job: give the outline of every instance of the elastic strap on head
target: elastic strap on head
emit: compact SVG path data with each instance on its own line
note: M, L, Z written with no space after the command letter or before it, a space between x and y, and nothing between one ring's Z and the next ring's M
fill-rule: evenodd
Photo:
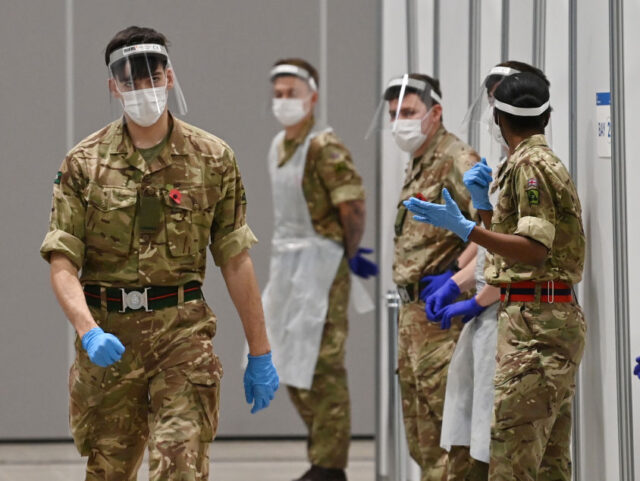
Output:
M523 107L518 107L507 104L496 99L494 99L494 107L502 111L516 116L525 117L535 117L540 115L548 109L550 105L550 101L545 102L544 104L538 107L527 108Z
M166 49L164 46L157 44L136 44L138 45L126 46L116 50L111 53L109 59L109 67L116 61L128 56L143 53L150 53L162 55L168 58L168 54Z
M317 85L314 79L308 71L303 68L296 65L288 64L282 64L274 67L270 72L270 78L272 82L276 76L283 75L292 75L300 78L304 80L308 83L312 90L316 91L318 90Z

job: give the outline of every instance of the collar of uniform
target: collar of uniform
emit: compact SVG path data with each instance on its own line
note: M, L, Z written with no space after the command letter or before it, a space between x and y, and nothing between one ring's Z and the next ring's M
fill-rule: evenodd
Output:
M424 154L419 157L412 159L409 174L406 180L405 185L407 184L423 171L423 169L433 162L434 155L438 146L447 132L442 123L431 140Z
M280 149L279 161L278 165L281 166L289 160L299 145L301 145L314 127L315 121L314 117L312 114L307 120L299 134L295 137L291 139L284 139Z
M167 145L158 156L148 165L135 147L128 132L123 117L113 123L109 134L112 139L110 145L109 151L111 155L110 164L115 168L125 168L128 166L132 166L143 172L149 171L154 172L165 167L170 163L171 159L168 154L181 156L186 155L185 148L184 131L182 127L182 122L169 114L171 129L171 134Z
M522 150L530 148L536 146L540 146L547 147L548 145L544 134L537 134L527 138L520 142L514 151L510 158L516 158L520 154Z

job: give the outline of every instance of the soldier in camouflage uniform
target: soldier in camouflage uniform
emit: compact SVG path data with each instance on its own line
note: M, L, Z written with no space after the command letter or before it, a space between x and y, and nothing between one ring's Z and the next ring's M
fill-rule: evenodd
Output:
M572 285L580 281L583 272L585 243L580 204L575 187L565 167L548 146L543 133L550 114L548 87L542 77L526 72L507 76L495 91L494 119L509 148L509 158L498 174L500 196L492 216L490 211L480 211L483 221L491 223L491 232L464 221L454 202L449 200L446 207L429 204L413 198L409 206L423 221L449 228L461 236L486 247L493 252L484 271L488 283L501 286L501 303L498 320L497 368L495 378L495 400L492 430L489 479L497 481L571 480L570 446L571 424L571 407L575 386L575 376L583 353L586 329L583 312L572 295ZM486 197L489 185L480 183L470 187L473 198Z
M440 202L442 187L449 188L469 218L474 215L471 199L462 179L463 173L478 161L479 157L473 149L445 129L441 122L440 90L438 81L425 75L411 74L406 82L404 97L400 101L401 85L393 79L384 94L392 119L399 118L395 136L399 147L410 152L412 156L401 193L395 225L395 245L393 277L403 301L399 312L398 351L398 373L401 391L405 429L411 456L422 467L422 481L442 481L447 479L447 452L440 447L440 433L448 365L462 326L458 318L448 330L433 322L429 322L425 313L425 287L435 290L452 276L456 262L462 267L474 257L471 249L462 256L466 244L450 232L413 221L402 201L419 194L430 201ZM401 137L404 126L400 122L421 118L419 141L409 146ZM468 452L462 455L468 459Z
M284 128L273 140L269 156L269 168L272 184L275 223L269 281L263 294L266 321L273 347L275 363L292 400L308 430L308 457L312 466L298 480L344 480L350 441L350 403L345 366L345 346L348 328L347 314L350 289L350 270L364 277L377 273L377 267L362 256L362 249L357 249L364 230L365 208L362 181L354 166L349 152L331 129L318 130L314 124L313 108L317 100L318 75L314 67L304 60L294 58L277 61L271 72L273 88L273 112Z
M279 383L272 365L256 280L247 250L257 241L245 221L246 197L233 152L221 139L172 117L163 102L168 90L178 88L166 50L166 38L151 28L130 27L116 34L106 48L106 61L112 73L110 88L123 101L125 116L86 138L68 153L55 180L50 226L41 248L41 255L51 263L52 285L62 307L77 332L75 360L70 371L70 429L80 454L88 457L86 480L134 480L148 442L151 480L208 480L209 446L217 430L222 367L211 346L217 319L202 297L201 284L204 278L207 246L220 267L245 328L251 354L245 376L246 400L255 401L253 412L268 405ZM155 98L152 103L144 100L151 93Z

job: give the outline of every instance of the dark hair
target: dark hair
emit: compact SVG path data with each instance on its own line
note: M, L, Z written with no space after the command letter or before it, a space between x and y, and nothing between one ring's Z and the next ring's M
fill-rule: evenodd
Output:
M539 107L548 101L550 97L548 84L539 75L529 72L524 72L511 75L504 78L497 87L494 93L494 98L499 101L516 107L531 108ZM504 112L496 108L496 115L500 115L502 119L508 123L512 130L519 132L527 132L533 130L543 132L548 122L551 109L550 107L540 115L533 117L528 117L518 116Z
M521 72L529 72L539 76L546 84L549 88L550 83L543 71L529 64L520 61L510 60L499 64L496 66L508 67ZM504 78L504 75L498 74L494 74L488 76L485 82L485 87L488 93L490 92L494 86Z
M151 28L134 26L130 26L116 33L113 38L109 41L105 50L105 62L108 67L111 53L123 47L141 44L145 43L158 44L168 48L169 43L166 37L161 33ZM149 76L149 68L153 73L159 64L166 69L167 59L164 55L148 53L144 56L132 56L127 59L122 59L114 63L111 67L112 73L120 79L123 77L125 63L129 63L131 67L131 76L135 79L141 78Z
M301 68L307 71L313 79L317 86L319 87L319 75L315 67L305 60L300 58L287 58L285 59L281 59L274 63L273 67L281 65L293 65ZM291 74L278 74L274 78L282 76L289 75Z
M425 82L426 82L435 93L442 98L442 94L439 80L424 74L412 73L407 77ZM429 89L421 91L407 85L405 92L408 93L413 93L417 94L425 105L430 108L432 106L440 103L429 95ZM384 100L388 101L399 98L401 86L395 86L387 89L384 94Z

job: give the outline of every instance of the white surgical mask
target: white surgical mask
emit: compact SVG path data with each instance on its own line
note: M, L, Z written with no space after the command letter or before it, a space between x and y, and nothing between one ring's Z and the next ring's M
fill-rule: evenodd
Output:
M285 127L294 125L301 121L308 113L305 107L305 100L294 98L289 99L281 98L274 98L272 104L272 111L277 120Z
M121 92L122 97L121 101L125 112L133 122L140 126L145 127L153 125L160 117L165 109L167 101L167 90L164 86L160 87Z
M422 132L422 119L400 119L396 121L392 131L393 138L400 149L406 152L412 153L419 149L422 144L426 141L427 135Z

